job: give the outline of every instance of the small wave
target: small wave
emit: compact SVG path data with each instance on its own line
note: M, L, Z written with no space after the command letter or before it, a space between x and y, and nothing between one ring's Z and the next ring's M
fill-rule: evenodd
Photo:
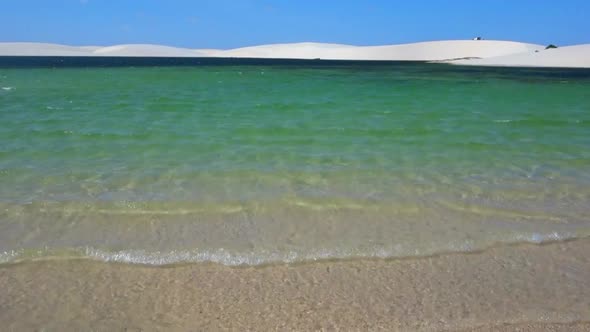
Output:
M474 252L497 246L529 243L534 244L571 240L577 238L576 234L554 232L545 234L535 233L524 235L516 235L510 241L489 243L483 246L479 246L474 242L470 240L452 244L438 250L421 250L400 245L393 245L389 247L378 247L360 250L356 249L319 249L307 251L271 251L265 250L254 252L234 252L223 248L198 250L183 250L164 252L160 251L134 250L128 250L112 251L90 247L71 249L13 250L0 253L0 264L53 260L82 259L90 259L104 262L159 266L196 263L214 263L229 266L257 266L277 264L287 264L334 260L367 259L393 259L425 257L441 254Z
M513 121L514 120L504 119L501 119L497 120L493 120L493 122L498 123L509 123Z
M1 87L2 90L7 91L11 91L16 89L13 87Z
M564 234L560 234L557 232L552 232L554 233L542 234L538 233L534 233L529 235L520 235L515 238L519 242L523 242L530 243L539 244L547 242L552 242L566 240L576 238L572 235L568 235L564 236Z
M326 204L328 203L320 204L315 204L311 202L307 202L302 200L297 200L293 201L289 201L288 203L294 206L308 209L317 211L346 209L349 210L360 210L369 208L372 206L365 204L358 204L350 203L348 204L344 203L340 203Z

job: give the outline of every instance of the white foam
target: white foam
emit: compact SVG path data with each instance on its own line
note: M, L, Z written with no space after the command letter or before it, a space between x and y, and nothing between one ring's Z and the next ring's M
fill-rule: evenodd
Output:
M546 242L551 242L564 240L574 238L574 234L568 233L562 233L554 232L552 233L543 234L539 233L534 233L527 235L520 235L515 238L520 242L525 242L539 244Z
M23 256L23 252L21 249L20 251L16 250L7 250L9 251L0 252L0 264L3 264L12 262L16 261L21 257Z
M317 251L311 254L304 254L293 251L283 253L273 252L245 253L232 253L222 248L214 250L204 250L161 252L149 252L142 250L127 250L115 252L111 252L93 248L86 248L85 256L89 258L96 259L107 262L111 262L160 266L184 263L215 263L230 266L255 266L268 264L285 263L291 263L309 261L344 258L346 257L327 250L323 250Z
M499 242L491 240L485 243L476 244L473 240L468 239L449 244L443 248L418 249L396 244L386 247L379 246L360 249L318 249L306 251L280 251L262 250L254 252L234 252L224 248L212 249L177 250L165 252L159 251L135 250L128 250L112 251L90 247L71 249L9 250L0 253L0 264L28 261L58 259L84 258L108 262L160 266L191 263L214 263L229 266L256 266L272 264L286 264L330 260L374 258L387 259L411 257L420 257L443 253L460 252L470 252L484 249L497 245L515 243L529 243L538 244L576 238L576 234L564 232L517 234Z

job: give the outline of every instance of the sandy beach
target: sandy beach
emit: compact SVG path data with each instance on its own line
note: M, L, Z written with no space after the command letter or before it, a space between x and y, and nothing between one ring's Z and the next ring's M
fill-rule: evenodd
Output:
M542 245L515 245L466 254L447 254L419 259L334 261L259 267L230 267L213 264L193 264L163 267L134 266L75 260L35 262L0 267L0 318L6 330L108 330L112 331L193 330L227 329L232 330L329 330L450 331L587 331L590 327L590 266L587 254L590 250L590 239Z
M45 43L0 43L0 56L57 56L128 57L196 57L302 59L347 60L380 61L443 61L459 65L499 66L544 67L590 68L590 45L569 46L546 50L544 45L526 43L511 41L481 40L446 40L394 45L372 46L359 46L323 43L299 43L262 45L225 50L211 49L196 49L180 48L160 45L140 44L116 45L103 47L99 46L84 46L80 47Z

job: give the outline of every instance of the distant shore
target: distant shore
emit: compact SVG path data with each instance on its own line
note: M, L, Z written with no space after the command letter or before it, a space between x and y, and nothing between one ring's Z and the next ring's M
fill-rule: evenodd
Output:
M489 249L483 252L467 254L450 254L426 258L393 260L354 260L260 267L235 268L213 264L193 264L165 267L152 267L102 263L85 260L50 261L5 265L0 268L0 319L7 330L87 330L91 329L120 330L207 330L220 328L242 330L317 330L321 329L366 330L557 331L582 331L590 328L590 267L587 254L590 250L590 239L540 245L519 245Z
M229 58L290 59L355 60L378 61L432 61L463 65L494 66L539 67L590 68L590 44L561 47L554 49L548 49L543 45L539 45L508 41L478 40L448 40L396 45L372 46L359 46L318 43L301 43L262 45L228 50L179 48L159 45L139 44L117 45L104 47L98 46L71 46L41 43L0 43L0 56L61 56L116 57L204 57Z

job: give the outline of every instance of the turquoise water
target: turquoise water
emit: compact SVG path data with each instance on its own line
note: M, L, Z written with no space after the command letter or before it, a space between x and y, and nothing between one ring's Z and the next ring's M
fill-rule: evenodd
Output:
M505 243L557 240L590 235L590 75L587 71L469 69L429 63L385 66L234 66L110 68L0 68L0 254L0 261L78 256L122 262L156 264L213 261L231 265L258 264L340 258L421 256L451 251L471 251Z

